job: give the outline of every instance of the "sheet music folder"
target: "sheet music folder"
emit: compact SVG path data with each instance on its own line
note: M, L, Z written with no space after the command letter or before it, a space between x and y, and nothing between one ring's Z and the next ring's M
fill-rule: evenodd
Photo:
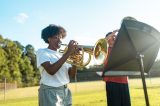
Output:
M139 64L137 59L137 55L141 54L145 56L143 57L144 67L144 71L146 74L148 73L156 58L159 50L160 44L160 33L156 29L151 26L141 22L132 20L124 20L119 31L118 35L113 48L109 57L107 67L106 65L104 72L101 74L104 76L109 76L129 75L136 75L140 74Z

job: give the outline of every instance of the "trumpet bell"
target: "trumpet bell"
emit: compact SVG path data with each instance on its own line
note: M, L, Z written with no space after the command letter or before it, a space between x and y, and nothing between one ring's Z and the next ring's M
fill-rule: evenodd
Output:
M106 40L107 39L100 39L96 42L93 53L93 58L97 65L100 65L104 63L104 61L106 58L108 54L108 44Z

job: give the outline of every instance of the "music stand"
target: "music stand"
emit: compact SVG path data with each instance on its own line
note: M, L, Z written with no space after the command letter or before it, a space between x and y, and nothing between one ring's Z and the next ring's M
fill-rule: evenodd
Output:
M103 76L112 76L137 75L141 75L142 80L143 84L144 93L145 95L146 105L149 106L149 102L148 97L146 85L144 73L148 73L155 60L159 50L160 46L160 33L154 28L144 23L138 21L130 20L124 20L121 25L121 27L118 34L113 48L109 57L107 67L106 65L105 69L103 73Z

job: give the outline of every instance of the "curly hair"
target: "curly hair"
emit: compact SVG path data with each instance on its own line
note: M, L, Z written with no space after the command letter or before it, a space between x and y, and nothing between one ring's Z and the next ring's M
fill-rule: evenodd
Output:
M62 38L64 38L66 35L66 31L63 27L52 24L50 24L50 25L43 29L41 33L41 38L46 42L44 43L49 43L48 40L49 37L58 36L56 35L62 34Z

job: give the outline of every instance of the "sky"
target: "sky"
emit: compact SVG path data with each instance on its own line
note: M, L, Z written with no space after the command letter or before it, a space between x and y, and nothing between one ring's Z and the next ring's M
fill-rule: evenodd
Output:
M104 38L105 34L116 29L120 29L121 20L127 16L131 16L135 18L139 21L143 22L150 25L160 31L160 13L159 15L160 8L159 3L160 5L160 0L1 0L0 3L1 4L0 9L0 34L4 37L2 38L7 38L15 41L19 41L24 47L28 44L32 44L35 49L47 47L47 46L41 38L41 30L50 24L54 24L59 25L63 27L67 30L67 37L62 42L67 44L71 40L76 40L79 44L84 45L95 45L96 41L101 38ZM158 58L160 58L160 54L159 52Z

